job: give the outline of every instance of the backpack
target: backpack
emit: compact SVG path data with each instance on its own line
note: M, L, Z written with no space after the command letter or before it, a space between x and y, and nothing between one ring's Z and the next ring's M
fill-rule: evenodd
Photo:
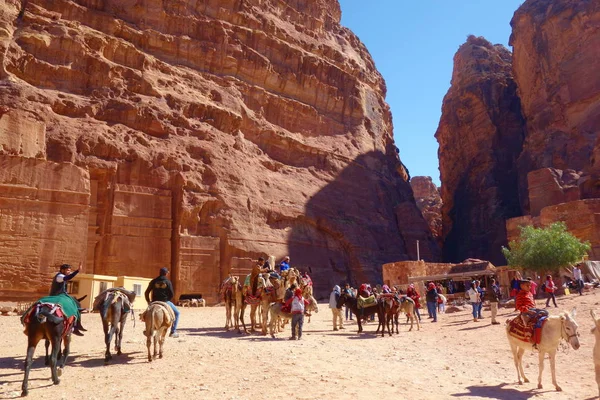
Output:
M542 293L546 292L546 285L544 282L541 286L541 289L540 289Z
M299 298L295 295L294 297L291 304L291 312L293 313L297 312L304 313L304 300L303 298Z

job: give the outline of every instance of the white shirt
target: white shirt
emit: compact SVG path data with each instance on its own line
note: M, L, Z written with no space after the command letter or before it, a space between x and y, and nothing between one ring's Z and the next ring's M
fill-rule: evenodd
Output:
M581 280L582 278L581 268L575 267L573 269L573 275L575 280Z
M66 275L65 275L61 273L59 273L56 277L56 282L60 283L64 282L64 279Z

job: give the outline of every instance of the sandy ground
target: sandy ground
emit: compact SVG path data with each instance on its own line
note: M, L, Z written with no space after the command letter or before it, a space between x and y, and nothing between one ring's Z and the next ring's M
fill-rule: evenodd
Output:
M599 310L600 290L582 296L574 295L558 298L560 311L577 306L581 349L561 350L557 357L557 375L564 392L555 392L551 383L548 360L544 372L544 389L537 390L537 354L527 351L524 357L525 372L532 382L519 387L503 325L490 325L489 311L484 311L484 321L472 323L469 308L457 313L441 315L437 324L430 323L425 316L421 331L408 332L408 326L401 325L401 334L382 338L373 334L378 324L372 322L365 327L365 333L358 335L355 322L346 322L344 331L332 332L331 313L326 304L320 305L320 313L314 314L310 323L305 323L303 341L289 341L289 327L275 339L258 335L241 335L223 330L225 311L222 306L182 310L179 339L166 338L164 358L148 363L142 324L128 321L124 336L124 354L105 367L103 361L104 346L100 317L96 314L84 314L84 324L89 331L84 338L74 337L70 360L58 386L51 385L49 369L43 365L43 346L39 346L30 378L30 398L59 399L110 399L118 398L188 400L197 398L222 399L334 399L352 399L394 395L415 399L487 398L502 399L590 399L597 395L592 356L594 338L590 331L593 323L588 310ZM27 341L17 317L0 317L0 399L19 397L23 376L22 368ZM513 313L507 309L500 309L500 322Z

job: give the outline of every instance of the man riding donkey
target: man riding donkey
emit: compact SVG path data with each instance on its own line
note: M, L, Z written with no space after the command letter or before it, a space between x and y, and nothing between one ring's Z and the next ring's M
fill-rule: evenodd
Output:
M73 273L71 265L67 264L63 264L59 267L59 271L53 278L50 291L48 296L58 296L63 294L68 296L67 289L67 283L75 277L82 269L82 263L80 262L77 271L76 269ZM81 323L81 319L77 312L77 319L74 326L73 330L73 334L79 336L83 336L83 332L88 331L84 329Z
M519 281L520 290L517 294L515 302L515 309L520 312L520 318L516 318L511 322L520 326L511 326L511 333L521 334L522 340L529 340L536 344L540 342L541 336L541 329L548 316L548 311L537 308L531 290L531 279L527 278ZM522 325L517 322L522 322Z

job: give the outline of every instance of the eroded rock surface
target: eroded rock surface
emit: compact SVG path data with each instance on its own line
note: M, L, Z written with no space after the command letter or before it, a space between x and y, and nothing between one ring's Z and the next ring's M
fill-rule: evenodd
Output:
M62 253L53 247L22 250L25 254L0 259L2 264L50 276L54 263L79 262L78 249L85 248L87 273L154 277L159 267L170 266L178 293L203 293L206 298L216 300L217 285L230 273L247 273L253 257L265 254L292 255L292 264L312 272L318 294L328 293L341 279L379 281L382 263L415 257L412 243L421 240L421 255L436 260L440 254L426 224L415 205L405 171L394 149L390 110L384 99L386 87L365 47L352 32L340 26L340 7L336 0L282 2L277 0L213 0L201 2L169 0L31 0L24 2L9 0L0 12L0 105L5 116L0 117L0 141L2 153L20 157L37 157L50 166L70 164L88 178L85 228L73 223L67 235L77 237ZM46 291L46 281L28 285L15 280L10 293ZM23 211L13 199L1 212L11 218ZM10 227L3 233L10 237L20 228ZM23 262L31 254L39 256L37 262ZM12 117L21 112L27 119ZM62 193L64 186L52 187ZM27 220L19 223L27 230Z
M442 201L439 188L434 184L431 177L423 176L416 176L411 178L410 182L417 205L423 216L427 222L434 237L441 248L443 244L442 239L442 218L441 214L442 210Z
M497 265L504 265L501 246L506 244L505 219L521 215L517 182L518 172L515 162L521 151L524 132L524 121L521 116L520 102L516 94L517 88L512 74L511 53L501 45L493 45L483 38L470 36L465 44L460 47L454 58L454 70L450 89L444 99L441 119L436 135L439 145L439 156L442 187L443 257L447 262L458 262L470 257L485 259Z

